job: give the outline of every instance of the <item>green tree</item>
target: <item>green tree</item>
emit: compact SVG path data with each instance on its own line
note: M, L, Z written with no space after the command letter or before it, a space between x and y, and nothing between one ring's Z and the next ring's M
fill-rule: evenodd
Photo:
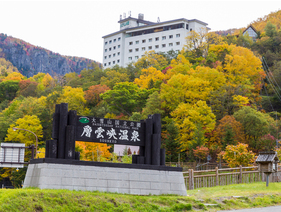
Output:
M234 113L234 118L242 124L244 129L244 133L248 142L250 147L254 149L252 150L258 151L257 147L258 149L257 143L260 138L264 135L268 134L270 131L271 126L271 122L274 122L274 120L266 114L260 112L250 107L242 107L240 110Z
M12 101L16 96L17 92L19 89L19 81L15 80L8 80L6 81L2 81L0 84L0 102L7 100Z
M146 105L143 109L142 113L143 119L146 119L148 115L157 114L163 114L164 112L165 111L161 109L161 99L159 94L156 90L154 93L150 94L147 100Z
M131 116L133 112L140 112L145 105L147 99L149 95L152 91L150 90L142 89L138 88L137 84L126 82L122 82L124 83L118 83L118 84L114 86L112 90L109 90L102 94L101 93L101 98L109 105L111 109L127 115Z

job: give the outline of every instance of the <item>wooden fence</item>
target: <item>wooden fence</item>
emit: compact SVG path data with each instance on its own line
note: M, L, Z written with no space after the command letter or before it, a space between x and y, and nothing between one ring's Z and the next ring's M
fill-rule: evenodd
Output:
M260 172L259 173L258 168L257 166L247 167L243 167L241 166L237 168L229 168L219 169L217 166L215 169L209 170L194 171L193 169L189 169L187 172L183 172L184 176L185 184L187 189L190 190L203 187L212 187L222 185L226 185L242 183L249 183L258 182L262 181L262 176Z

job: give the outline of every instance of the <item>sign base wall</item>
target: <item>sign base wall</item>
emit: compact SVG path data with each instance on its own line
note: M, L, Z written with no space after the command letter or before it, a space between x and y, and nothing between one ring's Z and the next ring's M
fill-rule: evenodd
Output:
M175 194L185 196L187 195L182 172L178 171L166 170L145 169L144 167L140 169L136 168L120 167L93 166L73 164L59 164L42 162L44 163L34 163L29 165L24 182L23 188L32 187L37 187L41 189L66 189L71 190L94 191L112 192L142 195L148 195Z

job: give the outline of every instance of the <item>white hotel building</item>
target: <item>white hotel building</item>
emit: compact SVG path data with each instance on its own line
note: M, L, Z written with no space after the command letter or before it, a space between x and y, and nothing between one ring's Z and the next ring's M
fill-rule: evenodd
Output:
M138 19L130 17L122 19L118 22L120 25L120 31L115 32L108 35L103 36L104 40L103 59L103 64L104 68L109 68L118 65L124 67L129 63L136 61L143 56L145 52L153 50L156 52L167 52L171 50L180 51L184 46L186 42L185 40L188 32L194 30L198 32L204 28L210 29L207 26L208 24L196 19L188 20L183 18L179 19L156 23L144 20L143 14L139 14Z

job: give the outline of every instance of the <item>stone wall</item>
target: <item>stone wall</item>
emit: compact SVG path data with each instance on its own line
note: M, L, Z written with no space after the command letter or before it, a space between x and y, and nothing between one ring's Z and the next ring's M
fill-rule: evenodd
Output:
M24 188L31 187L37 187L43 189L63 189L89 191L96 191L112 192L132 194L145 195L175 194L185 196L187 195L182 172L176 171L129 168L108 167L96 166L75 165L71 164L38 163L36 164L29 164L23 186Z

